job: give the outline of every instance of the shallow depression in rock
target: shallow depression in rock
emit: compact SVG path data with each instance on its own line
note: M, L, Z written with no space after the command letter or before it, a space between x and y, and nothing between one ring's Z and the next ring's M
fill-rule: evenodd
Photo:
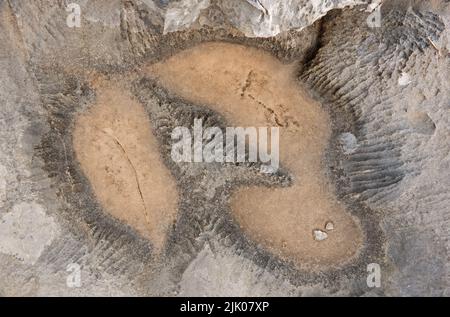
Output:
M159 152L157 140L152 133L149 119L144 107L133 98L130 92L117 82L99 79L95 83L96 101L86 112L78 116L75 125L73 136L74 149L82 170L90 182L96 196L104 209L114 217L130 225L142 235L150 240L157 250L161 250L167 233L176 216L178 196L175 181L169 171L165 166Z
M280 126L280 162L294 177L293 185L287 188L270 188L258 186L241 187L232 195L231 207L234 218L247 235L263 245L272 252L286 259L294 260L297 265L311 269L319 269L344 263L357 254L363 240L363 236L359 223L335 197L333 187L325 175L323 156L331 131L330 119L319 103L311 99L295 79L295 65L285 65L266 52L245 46L225 43L206 43L184 51L164 61L147 67L146 74L156 77L162 86L190 102L205 105L223 115L231 126ZM315 239L315 230L327 231L325 239ZM325 229L328 222L333 222L333 231Z

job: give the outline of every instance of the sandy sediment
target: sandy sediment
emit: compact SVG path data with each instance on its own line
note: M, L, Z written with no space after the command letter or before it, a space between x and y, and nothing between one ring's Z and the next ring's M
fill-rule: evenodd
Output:
M258 186L241 187L232 195L231 206L233 216L247 235L280 256L294 260L298 264L312 269L341 264L356 255L363 242L363 235L358 222L335 197L334 190L326 176L323 156L331 131L330 119L319 103L311 99L295 79L295 65L286 65L263 51L239 45L215 42L203 44L184 51L164 61L147 67L147 74L156 77L165 88L191 102L206 105L226 118L230 125L248 127L280 126L280 164L293 175L293 185L287 188L270 188ZM333 222L333 230L327 232L327 238L319 241L314 238L314 230L325 230L327 222Z
M77 158L84 173L89 180L96 196L106 212L136 229L141 235L149 239L157 250L161 249L164 244L167 230L176 218L178 196L174 179L164 164L160 155L156 138L152 134L150 122L144 108L132 97L130 92L123 88L118 82L100 80L95 84L96 102L88 110L77 118L73 135L73 143Z

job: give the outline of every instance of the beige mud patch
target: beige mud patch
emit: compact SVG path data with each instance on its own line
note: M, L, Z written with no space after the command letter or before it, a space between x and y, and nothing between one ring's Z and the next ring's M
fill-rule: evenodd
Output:
M293 259L299 265L313 270L344 263L356 254L363 241L362 232L358 222L345 209L335 197L333 187L325 175L323 161L324 151L331 133L330 120L327 114L320 105L308 96L295 79L295 66L285 65L270 55L262 51L239 45L223 43L207 43L184 51L163 62L147 67L147 74L157 76L161 84L183 98L195 103L208 105L212 109L220 113L234 126L280 126L280 163L294 175L294 184L288 188L268 188L257 186L241 188L234 193L231 204L233 214L239 224L248 235L282 257ZM318 242L314 237L314 230L326 230L325 225L332 221L334 229L326 232L328 237Z
M77 118L73 136L73 142L76 155L83 171L91 183L96 196L107 212L130 225L145 237L151 240L158 251L163 246L168 229L175 219L176 215L178 198L175 181L169 171L164 165L159 151L157 141L152 133L148 116L141 104L134 99L127 90L116 83L101 82L96 87L96 103L89 109Z

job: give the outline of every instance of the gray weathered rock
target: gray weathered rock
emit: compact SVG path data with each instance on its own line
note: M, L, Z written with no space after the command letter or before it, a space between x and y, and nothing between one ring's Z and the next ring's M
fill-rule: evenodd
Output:
M335 295L450 295L450 264L448 260L450 241L450 120L449 85L450 15L448 1L410 1L385 1L381 8L380 28L368 28L366 19L373 6L364 1L245 1L81 0L81 28L67 27L65 2L8 0L0 2L0 296L177 295ZM289 186L291 180L284 174L264 175L245 166L203 167L172 169L179 179L183 192L180 216L162 261L153 255L152 245L129 227L104 213L77 164L71 144L71 130L74 114L85 110L95 98L91 80L97 74L130 79L130 89L159 111L152 120L159 127L185 122L196 114L221 122L217 116L165 94L144 80L139 66L160 60L198 43L214 40L234 42L266 49L284 61L299 64L298 79L328 110L333 122L333 132L325 162L341 201L361 220L368 242L359 261L331 271L318 274L298 270L275 254L271 254L245 236L229 216L227 186L233 182L265 184L269 186ZM366 264L378 262L382 270L382 288L372 289L366 286ZM67 287L67 266L72 263L81 265L82 287ZM406 86L402 78L406 72L410 80ZM331 230L326 222L321 230ZM164 149L167 143L159 134ZM175 110L162 109L171 104Z

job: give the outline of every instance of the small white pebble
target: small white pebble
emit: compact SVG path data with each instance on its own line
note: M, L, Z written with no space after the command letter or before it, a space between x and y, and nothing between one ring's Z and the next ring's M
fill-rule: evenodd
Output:
M318 241L322 241L326 239L327 239L328 235L327 233L321 230L316 229L316 230L313 231L314 237L315 240Z
M328 231L330 231L334 229L334 223L330 221L325 224L325 229Z
M398 80L398 84L401 86L405 86L411 83L411 80L409 74L405 72L402 72L402 73Z

